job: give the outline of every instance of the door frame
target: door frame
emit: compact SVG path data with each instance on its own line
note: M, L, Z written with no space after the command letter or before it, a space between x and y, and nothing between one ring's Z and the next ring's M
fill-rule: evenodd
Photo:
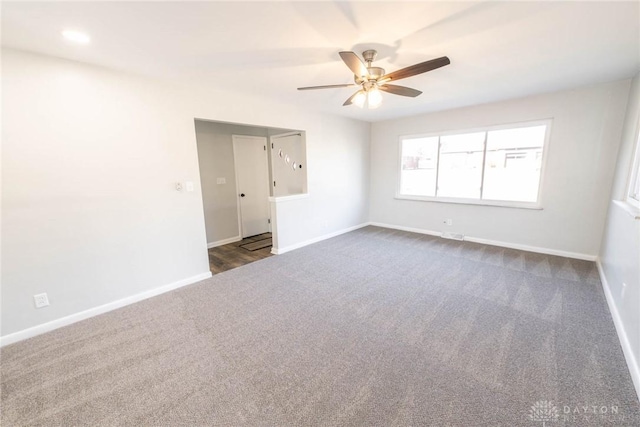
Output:
M237 138L242 138L260 140L264 141L266 156L265 154L266 171L266 175L264 178L269 185L267 187L267 204L270 195L269 192L270 184L268 156L270 151L265 148L271 141L265 136L257 136L236 134L232 134L232 143L234 166L234 175L236 190L236 201L238 225L240 240L244 239L243 233L241 208L240 197L240 192L239 188L237 167L238 163L236 148ZM270 210L268 208L268 221L269 219L268 228L270 233L272 229Z

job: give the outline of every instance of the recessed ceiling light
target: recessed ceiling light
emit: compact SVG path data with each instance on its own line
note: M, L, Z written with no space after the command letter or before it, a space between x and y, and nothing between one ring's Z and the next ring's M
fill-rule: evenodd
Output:
M73 30L64 30L62 33L63 37L67 40L78 44L86 44L90 43L90 37L84 33Z

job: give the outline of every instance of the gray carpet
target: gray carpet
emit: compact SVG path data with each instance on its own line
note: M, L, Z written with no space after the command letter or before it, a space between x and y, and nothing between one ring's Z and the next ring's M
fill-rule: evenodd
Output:
M640 425L640 408L593 263L370 227L217 275L212 279L1 349L2 425L132 425L389 426L422 425L447 426L542 426L546 416L546 426ZM547 412L530 413L536 401Z

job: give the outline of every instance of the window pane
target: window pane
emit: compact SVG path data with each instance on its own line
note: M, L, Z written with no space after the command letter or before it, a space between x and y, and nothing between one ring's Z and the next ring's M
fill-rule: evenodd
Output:
M482 199L530 202L537 202L538 191L542 162L542 157L546 125L493 131L488 132L484 182Z
M445 136L441 137L441 143L437 197L450 197L480 199L480 193L485 132Z
M438 137L406 139L402 140L402 158L401 185L400 194L406 195L435 196L438 150Z

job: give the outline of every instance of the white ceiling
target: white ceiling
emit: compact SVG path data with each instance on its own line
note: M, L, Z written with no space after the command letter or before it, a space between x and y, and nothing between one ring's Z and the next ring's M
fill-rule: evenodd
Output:
M251 93L316 110L369 121L374 121L564 89L587 84L631 77L640 70L640 2L484 2L282 2L6 2L2 1L2 44L9 47L76 60L163 79L175 79ZM299 92L295 87L352 82L352 74L337 55L340 50L352 50L359 54L370 47L380 51L376 65L390 71L444 55L452 59L449 66L397 82L424 92L419 98L408 98L385 94L382 106L376 110L359 109L355 106L343 107L342 103L354 90L349 88ZM72 45L62 39L60 32L66 28L82 29L92 37L92 43L87 46Z

